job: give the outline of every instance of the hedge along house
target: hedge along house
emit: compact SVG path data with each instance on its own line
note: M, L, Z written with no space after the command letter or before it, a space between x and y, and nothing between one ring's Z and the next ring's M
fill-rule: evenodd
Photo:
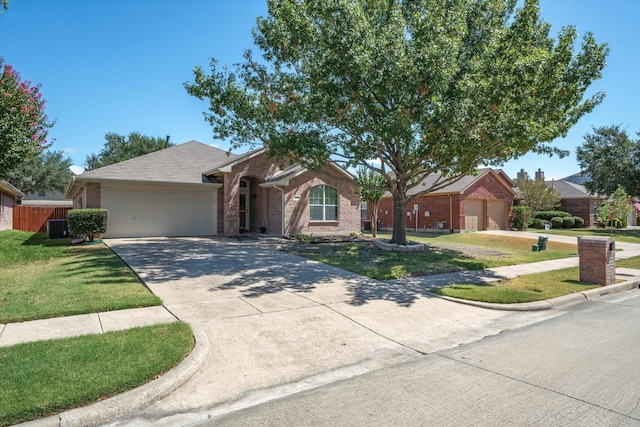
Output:
M0 230L9 230L13 228L13 208L16 204L16 200L25 196L21 191L7 181L5 180L0 180Z
M195 141L186 143L84 173L72 178L65 192L65 197L72 199L74 208L104 208L109 210L109 222L105 238L130 237L236 235L242 232L259 232L263 230L271 234L290 235L297 233L322 234L344 234L359 230L359 202L353 177L337 165L328 163L320 173L286 162L281 165L265 157L265 148L238 155Z
M472 231L492 229L505 229L509 227L509 216L515 196L513 189L514 183L503 171L487 168L479 170L477 175L468 175L456 182L436 191L418 197L407 204L407 213L406 222L407 230L428 231L437 231L448 230L452 232ZM380 227L390 229L393 225L393 198L388 194L380 203L378 207L378 218ZM442 176L439 174L431 174L420 185L410 190L409 195L416 194L424 188L428 188Z

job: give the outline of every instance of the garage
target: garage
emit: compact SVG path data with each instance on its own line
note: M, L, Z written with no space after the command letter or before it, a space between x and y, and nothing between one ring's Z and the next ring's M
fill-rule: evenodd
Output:
M217 228L216 208L217 200L217 189L209 189L205 190L187 186L143 186L135 188L103 185L101 189L101 203L102 207L109 210L109 220L106 238L127 237L184 236L192 236L215 235Z
M488 200L488 230L502 230L507 228L507 223L508 207L506 200Z
M465 230L485 230L484 217L484 200L472 199L467 199L464 201L465 215Z

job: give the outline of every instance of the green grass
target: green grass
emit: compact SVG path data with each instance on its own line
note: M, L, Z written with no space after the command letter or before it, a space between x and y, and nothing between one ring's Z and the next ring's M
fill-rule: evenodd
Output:
M529 302L543 300L599 287L599 285L579 283L579 267L573 267L564 269L521 276L511 279L485 284L456 284L434 290L438 294L446 296L469 300L505 304Z
M411 240L428 244L428 250L421 253L409 253L388 252L374 247L373 242L354 242L331 244L309 244L294 250L295 254L379 280L386 280L414 276L435 274L468 270L474 270L568 257L576 254L576 245L549 242L547 251L532 252L532 246L537 240L522 238L497 236L477 233L453 234L439 234L419 233L410 235ZM490 255L480 249L488 249L500 252ZM380 233L380 238L390 238L390 234Z
M565 235L578 237L581 236L592 236L613 237L615 241L640 244L640 229L615 229L611 230L608 228L603 229L597 228L578 228L576 229L553 229L549 230L527 229L528 232L535 232L543 234Z
M52 415L68 409L85 405L114 395L148 382L182 361L194 346L192 331L186 323L175 323L88 336L23 344L7 347L0 347L0 425L4 426Z
M68 240L47 241L45 233L29 233L17 231L0 231L0 284L0 323L13 322L156 305L161 304L161 300L150 292L138 279L128 266L108 248L102 244L77 246L71 247Z
M599 285L587 284L579 282L579 267L570 268L520 276L515 278L487 284L457 284L434 290L437 294L469 300L496 303L517 303L543 300L599 287ZM616 267L638 269L640 270L640 256L616 260Z

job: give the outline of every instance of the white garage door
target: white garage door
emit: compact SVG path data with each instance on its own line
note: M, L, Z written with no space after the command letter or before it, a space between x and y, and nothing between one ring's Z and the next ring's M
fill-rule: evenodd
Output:
M107 232L104 236L108 238L121 237L189 236L208 235L215 235L217 230L216 208L217 196L217 189L206 191L196 191L192 189L160 189L152 187L148 188L121 188L102 185L101 198L102 207L109 210L109 220Z

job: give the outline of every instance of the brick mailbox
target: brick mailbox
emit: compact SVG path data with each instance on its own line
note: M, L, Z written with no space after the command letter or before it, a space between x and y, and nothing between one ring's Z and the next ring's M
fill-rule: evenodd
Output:
M615 241L610 237L594 237L587 236L578 238L578 244L580 277L580 281L586 283L593 283L603 285L609 285L615 283Z

